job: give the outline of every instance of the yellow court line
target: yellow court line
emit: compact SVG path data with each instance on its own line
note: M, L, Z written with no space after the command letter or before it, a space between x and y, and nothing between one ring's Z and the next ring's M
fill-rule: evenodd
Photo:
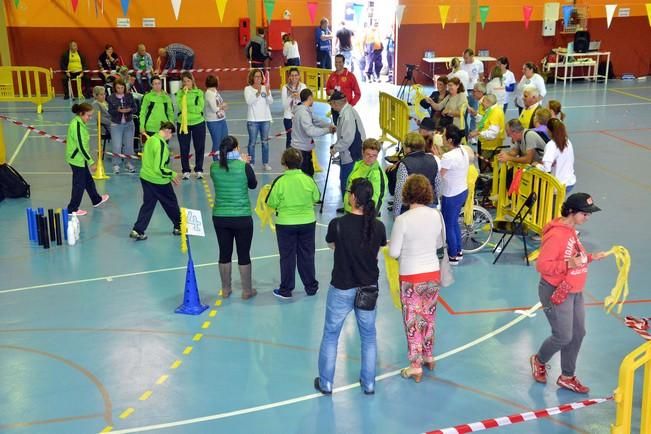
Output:
M15 160L31 132L31 130L27 130L18 145L16 149L11 157L8 162L9 165L13 164ZM0 138L1 141L3 139L1 138Z
M203 336L203 334L201 333L196 333L193 338L192 340L196 342L201 340Z
M202 325L201 329L206 329L210 327L211 323L210 321L205 321Z
M638 95L637 95L627 92L617 89L609 89L610 91L623 95L635 98L642 100L651 102L651 98L646 97Z
M150 398L153 392L152 390L147 390L141 395L139 399L140 401L144 401Z
M184 355L188 355L192 352L193 348L192 346L188 346L184 349L183 354Z
M209 314L209 318L210 316L211 318L216 316L217 312L216 310L211 310Z
M177 369L182 363L182 361L180 360L176 360L170 367L170 369Z
M112 431L113 427L114 426L107 426L99 433L107 433Z
M165 374L159 377L156 382L157 385L160 385L166 382L169 377L169 375Z
M130 407L123 412L119 415L120 420L121 419L125 419L131 415L135 410L134 408Z
M217 301L216 299L215 305L217 306L221 306L222 302L221 298L220 300L219 298Z

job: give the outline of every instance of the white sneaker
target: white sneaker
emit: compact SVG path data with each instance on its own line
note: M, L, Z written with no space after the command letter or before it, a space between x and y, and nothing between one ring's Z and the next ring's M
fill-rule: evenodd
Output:
M272 171L272 167L268 164L264 164L263 167L265 171Z
M127 167L128 172L132 174L136 172L136 171L135 167L131 164L128 164Z
M189 180L190 178L190 173L188 172L184 172L182 176L182 179L185 180Z
M120 166L118 165L114 165L113 168L113 173L117 175L118 174L120 173Z
M197 172L196 171L196 175L197 179L203 179L204 175L203 172L199 172L201 171Z

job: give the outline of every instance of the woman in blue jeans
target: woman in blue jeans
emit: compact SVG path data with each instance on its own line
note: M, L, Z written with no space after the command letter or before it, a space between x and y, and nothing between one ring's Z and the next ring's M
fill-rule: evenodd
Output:
M376 219L376 210L374 201L372 184L366 178L357 178L351 184L348 198L352 211L342 217L333 219L328 226L326 241L334 251L334 266L327 298L324 329L319 355L319 376L314 379L314 387L323 394L332 394L339 335L347 315L354 309L361 340L361 361L360 384L365 394L373 394L375 390L376 359L377 351L375 323L376 310L363 310L355 307L355 297L359 288L373 286L377 288L379 273L377 257L380 247L387 244L385 226Z
M244 92L245 100L248 106L247 117L247 128L249 137L248 146L248 154L251 156L250 165L255 166L255 148L256 140L259 134L262 144L262 157L264 170L271 171L272 169L269 163L269 136L270 124L272 119L270 107L273 102L273 98L271 93L271 89L264 85L264 76L262 70L258 69L251 69L248 75L248 86L245 87Z
M226 121L226 111L229 105L225 103L218 90L219 84L219 79L213 75L209 75L206 79L205 83L206 87L206 91L204 97L205 104L204 111L204 116L206 121L206 125L210 134L212 142L213 161L219 161L219 156L220 146L223 139L228 136L228 127Z
M460 212L465 203L468 192L467 180L469 165L468 155L461 145L461 141L464 136L464 132L452 124L446 128L445 136L450 150L443 155L440 165L441 167L440 174L442 178L442 193L441 208L446 229L447 242L450 264L455 265L459 263L463 257L459 219Z

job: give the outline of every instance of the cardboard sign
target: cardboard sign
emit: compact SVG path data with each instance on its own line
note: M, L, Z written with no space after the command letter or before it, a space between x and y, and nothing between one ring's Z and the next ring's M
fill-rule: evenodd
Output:
M201 212L200 210L186 209L187 235L204 237L205 235Z

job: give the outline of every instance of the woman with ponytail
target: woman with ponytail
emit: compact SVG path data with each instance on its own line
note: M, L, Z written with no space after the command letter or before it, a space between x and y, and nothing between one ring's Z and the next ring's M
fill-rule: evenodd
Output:
M444 240L442 236L443 220L440 211L429 207L433 200L433 191L429 180L423 175L416 174L408 177L402 191L402 203L410 207L408 211L397 217L392 230L389 251L390 257L399 258L400 274L400 293L405 331L407 336L409 367L402 369L401 374L402 378L412 378L417 382L421 381L423 373L422 366L426 366L430 370L434 369L435 361L433 354L435 321L440 282L439 260L436 253L438 248L443 247Z
M568 137L564 123L558 119L550 119L547 125L552 140L547 142L542 160L545 171L550 173L566 186L566 196L570 193L576 182L576 178L574 170L574 156L573 147Z
M237 139L229 135L222 140L219 147L219 160L212 163L210 170L210 175L214 185L215 197L213 208L213 222L219 247L219 268L221 283L222 296L227 299L232 292L231 281L233 243L235 242L237 250L238 263L242 285L242 299L249 299L257 294L256 290L252 288L250 249L253 235L253 224L248 189L256 189L257 181L253 168L247 161L246 156L241 155Z
M362 354L360 378L360 384L365 394L373 394L375 389L376 356L377 352L375 323L376 309L366 310L356 305L357 291L377 290L379 273L378 264L378 254L380 247L387 244L385 226L378 220L373 197L373 188L371 182L364 178L356 178L350 185L348 199L351 206L351 212L341 217L333 219L328 226L326 241L334 251L334 266L327 298L324 329L319 355L319 376L314 379L314 387L323 394L332 393L339 335L347 315L354 309L361 340Z

